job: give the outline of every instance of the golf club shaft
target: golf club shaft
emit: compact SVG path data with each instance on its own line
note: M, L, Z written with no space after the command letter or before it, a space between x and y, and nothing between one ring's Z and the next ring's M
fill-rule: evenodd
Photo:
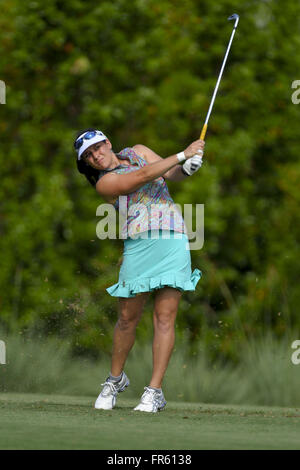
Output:
M213 106L215 99L219 86L227 59L231 45L237 26L239 20L239 16L235 14L228 18L228 20L235 19L235 23L234 26L229 42L227 49L218 78L211 101L207 115L201 132L200 139L204 140L205 138L206 133L210 116Z

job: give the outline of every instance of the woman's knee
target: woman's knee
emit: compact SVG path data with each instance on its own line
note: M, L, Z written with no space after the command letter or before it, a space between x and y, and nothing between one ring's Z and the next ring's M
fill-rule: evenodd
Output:
M163 332L167 332L174 328L176 318L177 310L171 309L166 309L162 310L155 310L154 313L154 323L155 327L159 329Z
M132 314L132 312L121 312L119 316L117 324L120 330L124 331L125 330L130 330L135 329L140 319L141 314L140 313Z
M119 316L117 324L121 330L126 330L135 328L139 321L142 314L144 305L148 296L148 293L144 293L140 295L133 298L120 298L119 309Z

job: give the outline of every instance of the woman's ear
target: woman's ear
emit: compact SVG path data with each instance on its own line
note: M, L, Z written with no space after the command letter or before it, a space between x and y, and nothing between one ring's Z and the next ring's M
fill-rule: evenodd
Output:
M109 146L110 150L112 150L112 145L110 141L108 140L110 139L106 139L106 143L110 145Z

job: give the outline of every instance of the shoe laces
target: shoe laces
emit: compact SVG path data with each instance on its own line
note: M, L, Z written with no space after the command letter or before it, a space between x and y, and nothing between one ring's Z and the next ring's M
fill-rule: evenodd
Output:
M152 403L153 401L157 401L157 399L156 395L157 395L160 393L155 390L151 389L147 387L144 387L145 392L143 394L141 400L144 403Z
M107 396L112 393L112 394L116 394L117 392L116 386L111 382L109 381L107 381L104 383L100 385L103 386L103 389L101 393L103 396Z

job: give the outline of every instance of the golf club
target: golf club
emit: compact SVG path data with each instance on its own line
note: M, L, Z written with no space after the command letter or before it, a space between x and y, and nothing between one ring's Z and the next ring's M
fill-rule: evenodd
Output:
M221 79L225 65L229 52L234 35L239 21L239 15L237 14L233 14L228 18L229 22L231 20L235 20L235 21L232 33L229 42L227 49L219 75L211 101L207 115L201 132L200 139L204 140L206 134L208 123L212 109L218 89Z

